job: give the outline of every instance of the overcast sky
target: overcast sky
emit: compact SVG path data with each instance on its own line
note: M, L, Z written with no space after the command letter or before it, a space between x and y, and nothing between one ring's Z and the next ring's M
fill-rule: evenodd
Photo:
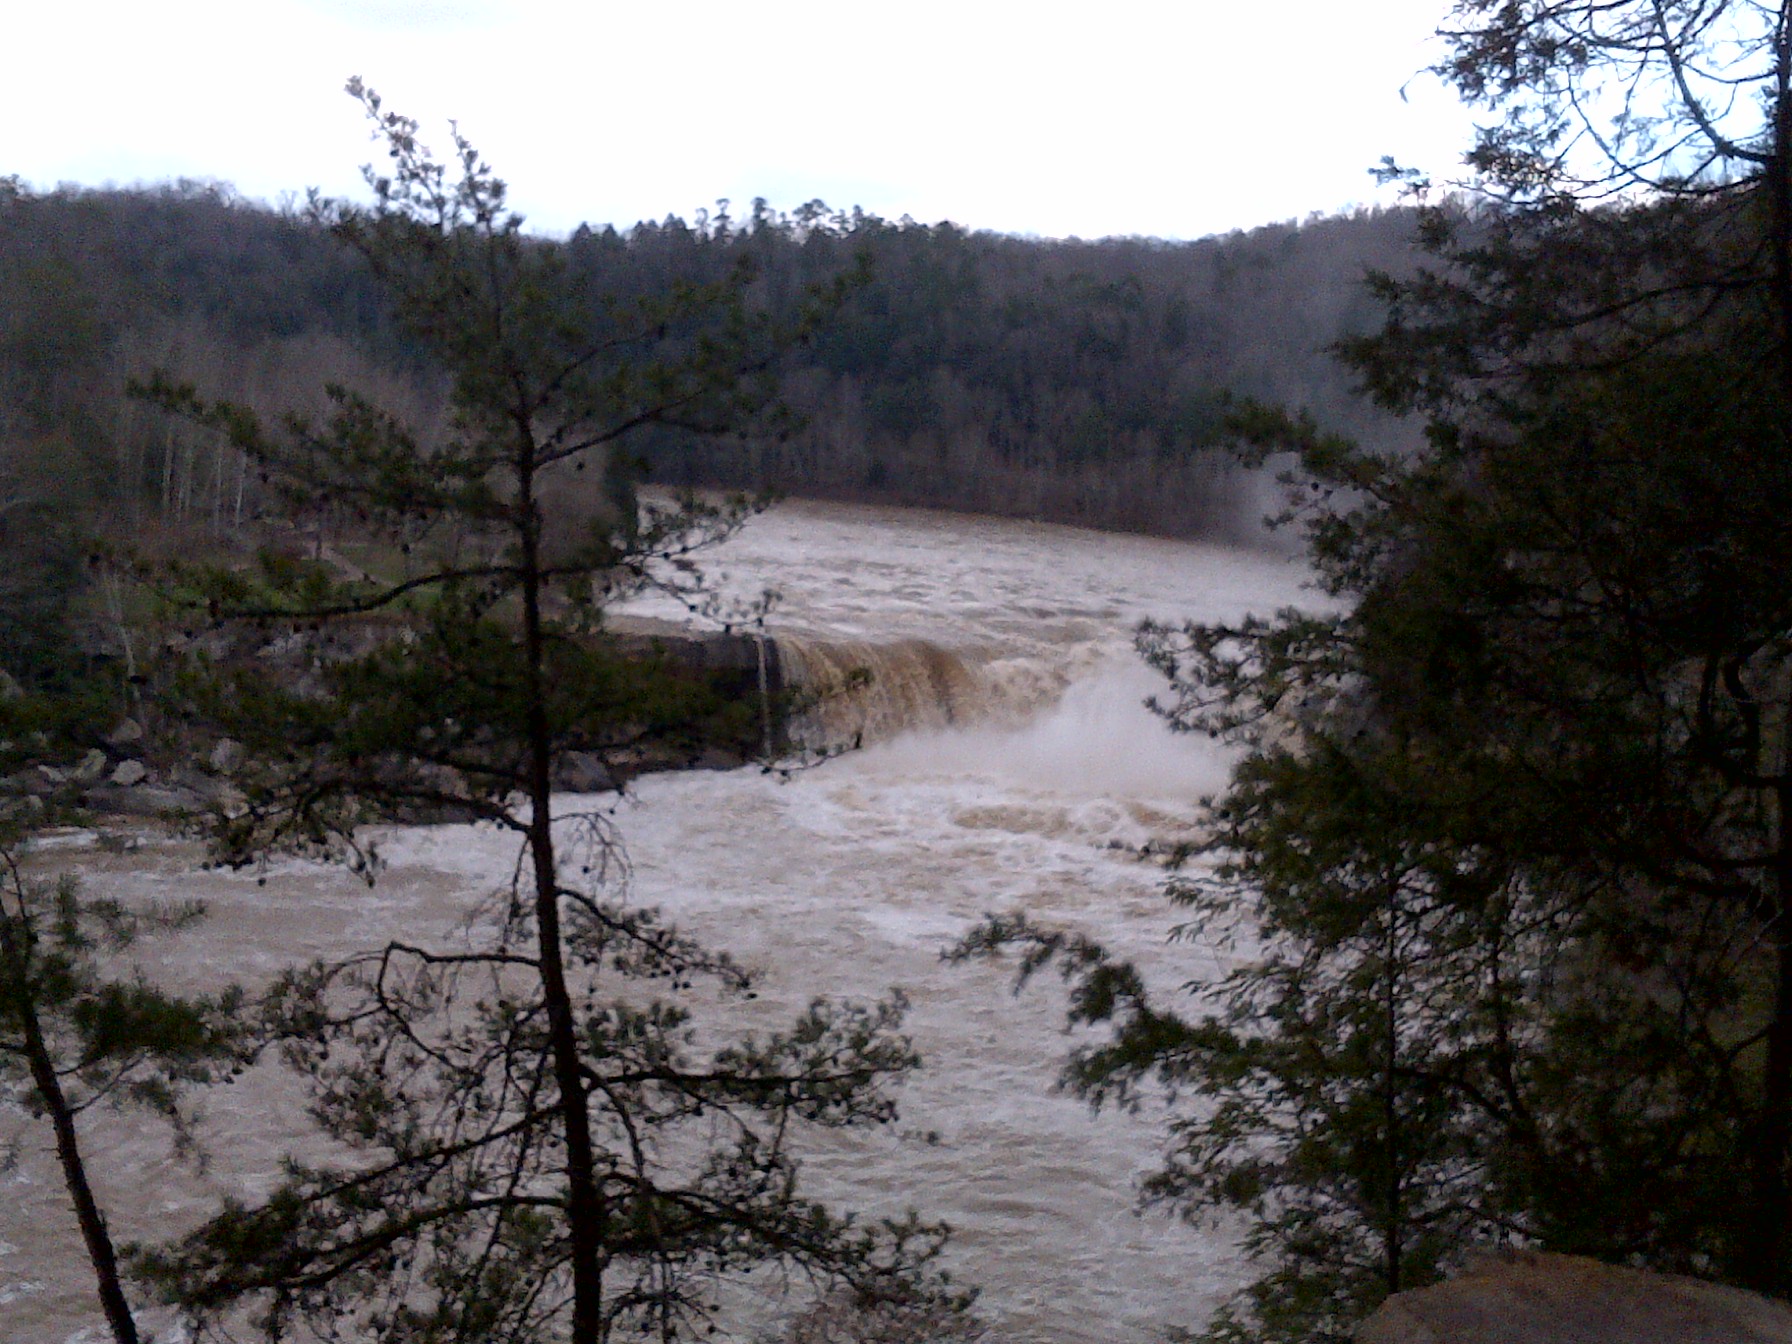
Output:
M1469 118L1422 70L1446 0L1183 0L1040 3L914 0L876 6L842 0L255 0L25 0L0 21L9 53L0 87L0 174L17 173L31 186L125 184L183 176L222 179L270 203L311 186L352 194L374 150L359 110L340 88L353 73L424 124L426 142L444 148L451 116L494 163L534 228L562 233L583 221L624 225L733 198L738 214L756 194L785 209L814 198L891 215L1045 236L1139 234L1187 238L1381 199L1365 170L1386 153L1447 178L1469 139Z

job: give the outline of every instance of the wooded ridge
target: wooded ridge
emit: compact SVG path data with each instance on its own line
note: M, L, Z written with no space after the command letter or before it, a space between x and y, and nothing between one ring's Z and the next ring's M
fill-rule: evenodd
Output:
M776 431L721 444L663 428L636 445L658 479L1007 514L1170 535L1254 536L1261 505L1240 491L1235 468L1215 447L1228 400L1247 397L1309 410L1326 427L1374 441L1399 438L1399 423L1368 406L1326 352L1337 340L1373 329L1381 310L1361 284L1365 269L1409 272L1413 214L1399 210L1290 222L1184 244L1132 237L1087 241L1021 238L829 210L817 201L785 214L756 201L745 219L704 211L625 229L583 227L557 246L592 285L625 301L667 284L711 281L745 260L757 269L756 299L788 317L808 284L868 262L868 276L811 342L789 354L782 371L792 417ZM46 497L113 519L228 528L256 512L259 496L239 461L122 396L126 380L158 368L266 414L319 411L326 382L356 387L410 418L423 434L446 412L441 380L398 331L367 270L300 215L245 202L220 184L183 182L150 188L37 192L0 180L0 478L11 506Z

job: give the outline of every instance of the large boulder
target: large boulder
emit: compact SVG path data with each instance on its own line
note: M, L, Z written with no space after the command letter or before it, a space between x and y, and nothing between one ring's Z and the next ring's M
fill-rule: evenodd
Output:
M1792 1306L1737 1289L1704 1281L1609 1265L1586 1258L1535 1252L1514 1252L1488 1257L1446 1283L1394 1295L1355 1332L1355 1344L1792 1344Z
M109 771L110 763L105 753L97 748L88 751L79 762L69 769L68 778L79 784L89 784L98 782Z
M599 793L610 792L618 787L618 781L604 761L593 753L579 752L568 752L557 760L554 783L557 788L574 793Z
M84 805L101 814L147 818L169 818L198 810L204 801L190 790L160 787L144 784L124 785L107 782L88 789L83 796Z
M121 721L107 736L105 740L109 745L121 750L128 749L144 741L145 731L139 722L128 717Z

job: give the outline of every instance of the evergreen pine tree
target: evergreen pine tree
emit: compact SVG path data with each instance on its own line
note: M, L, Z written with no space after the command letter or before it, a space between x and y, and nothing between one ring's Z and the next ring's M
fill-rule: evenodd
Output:
M368 822L444 810L515 835L519 862L464 946L393 942L289 975L269 998L287 1061L309 1080L312 1118L351 1155L343 1163L296 1164L270 1197L226 1212L145 1265L204 1323L248 1299L271 1338L303 1321L324 1335L395 1341L682 1338L716 1320L718 1281L776 1263L871 1298L911 1294L940 1233L912 1222L863 1226L801 1196L793 1145L803 1128L886 1122L895 1114L888 1086L916 1064L896 997L870 1006L816 1002L784 1031L730 1038L707 1015L752 992L749 974L629 901L622 844L605 811L570 812L556 801L556 780L574 754L606 762L619 780L644 750L695 750L727 710L661 660L632 653L608 627L609 604L650 584L703 603L691 555L739 526L748 505L636 504L625 445L648 426L711 434L738 428L770 407L774 360L790 338L748 308L751 273L619 301L587 289L561 248L525 235L500 182L458 131L450 164L435 162L408 121L353 81L390 154L390 169L368 172L372 206L314 200L313 209L386 285L401 323L449 379L454 421L445 441L422 441L394 417L342 389L329 422L265 428L252 415L160 380L145 391L163 406L229 435L315 529L309 555L266 554L257 569L182 575L213 614L259 632L262 662L218 658L188 676L192 712L244 744L243 803L216 820L219 858L248 864L279 848L343 855L372 877ZM364 567L344 562L324 527L379 545Z

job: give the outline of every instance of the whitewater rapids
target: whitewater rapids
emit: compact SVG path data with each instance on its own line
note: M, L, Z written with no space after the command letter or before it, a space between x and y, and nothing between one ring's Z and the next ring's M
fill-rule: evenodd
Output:
M633 864L633 894L762 972L756 1022L790 1014L816 995L868 998L900 986L914 1005L908 1024L927 1065L903 1090L899 1125L817 1148L807 1166L809 1192L874 1215L916 1210L955 1225L955 1274L981 1288L994 1339L1021 1344L1145 1344L1200 1325L1243 1277L1229 1229L1135 1211L1135 1184L1157 1161L1162 1116L1099 1115L1052 1088L1068 1039L1054 981L1014 997L1009 967L943 964L939 955L986 913L1023 909L1045 924L1085 930L1136 959L1165 987L1220 975L1228 957L1218 940L1168 945L1161 872L1128 849L1194 833L1201 798L1224 783L1226 760L1209 742L1171 734L1140 703L1158 684L1130 648L1139 619L1231 619L1305 600L1302 568L1285 558L1206 546L948 514L791 503L755 520L706 562L715 584L744 611L766 587L779 594L766 625L798 681L868 664L877 676L854 703L823 706L809 732L871 744L787 779L750 769L647 777L624 800L567 799L612 808ZM145 947L147 973L178 983L265 979L284 965L405 935L442 937L514 864L514 848L492 831L449 826L392 830L383 839L390 870L371 891L337 871L288 861L265 877L194 872L192 849L159 841L127 853L75 835L63 845L93 891L134 901L202 896L213 913L197 932ZM89 1141L92 1165L120 1236L157 1237L193 1224L224 1194L266 1190L293 1131L290 1085L264 1071L204 1098L212 1167L198 1175L170 1159L159 1131L126 1118L98 1116ZM17 1136L17 1163L0 1174L0 1340L8 1344L86 1344L104 1334L45 1130L0 1111L0 1143ZM642 602L639 614L677 620L671 605Z

